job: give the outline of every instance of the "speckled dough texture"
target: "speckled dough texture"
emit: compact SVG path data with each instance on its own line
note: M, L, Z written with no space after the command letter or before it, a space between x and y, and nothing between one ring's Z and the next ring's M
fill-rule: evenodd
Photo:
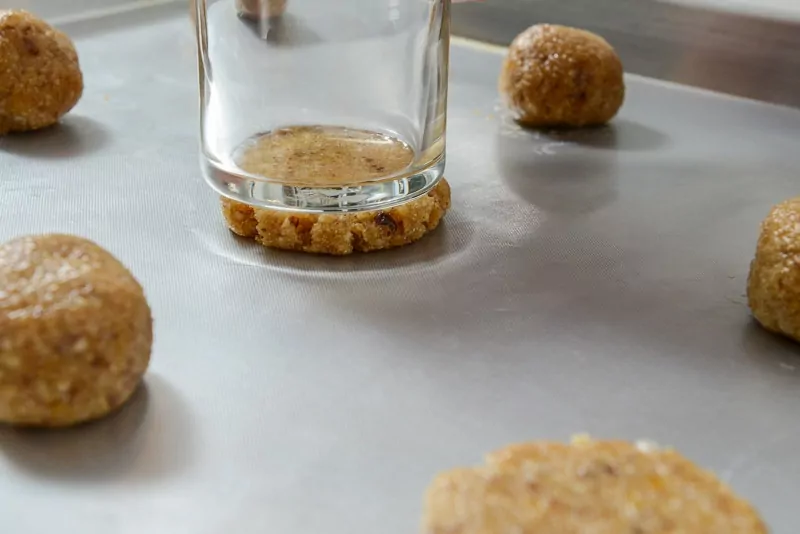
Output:
M121 263L99 246L82 238L68 235L42 235L22 237L0 245L0 422L16 425L54 427L68 426L102 417L124 404L136 389L149 364L152 341L152 317L141 286Z
M622 106L625 97L624 72L623 65L613 48L602 38L590 32L558 25L540 24L531 27L516 37L511 44L503 64L499 82L500 95L518 122L529 127L581 127L602 125L611 120Z
M762 223L755 255L750 267L747 289L748 302L754 318L767 330L784 335L800 342L800 196L775 205Z
M370 252L398 247L412 243L436 229L450 206L450 186L443 178L428 194L403 205L381 211L346 214L295 214L273 210L255 208L226 198L222 198L222 211L230 230L241 236L254 238L258 242L267 247L311 253L335 255L347 255L356 252Z
M428 488L422 530L426 534L495 534L504 533L569 534L767 534L766 527L753 507L735 495L712 474L699 468L675 451L642 446L620 441L595 441L588 438L577 438L570 444L545 442L514 445L489 455L485 466L455 470L439 475Z
M35 130L53 125L77 104L83 93L83 78L76 50L69 37L26 11L15 10L11 11L0 11L0 134Z

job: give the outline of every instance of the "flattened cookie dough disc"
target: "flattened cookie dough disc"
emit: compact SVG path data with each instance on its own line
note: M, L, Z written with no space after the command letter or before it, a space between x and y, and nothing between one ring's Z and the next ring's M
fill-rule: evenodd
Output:
M748 300L753 316L767 330L784 335L800 342L800 196L783 202L774 206L762 224L755 255L750 267L747 291Z
M0 11L0 134L36 130L53 125L77 104L83 93L83 78L76 50L70 38L28 12L20 10Z
M17 425L52 427L68 426L103 417L121 406L134 392L149 364L152 341L152 317L141 286L121 263L101 247L83 238L66 235L42 235L22 237L0 245L0 422Z
M386 210L347 214L295 214L274 210L257 208L222 197L222 211L229 227L235 234L253 238L264 246L280 249L322 254L345 255L357 252L370 252L403 246L414 242L436 229L450 206L450 186L443 178L428 194L403 205Z
M767 534L767 529L754 507L735 495L711 473L701 469L674 451L636 445L621 441L596 441L581 437L570 444L544 442L515 445L489 455L485 466L455 470L439 475L429 487L426 497L423 534L493 534L519 532L542 534L616 534L625 533L648 534Z
M611 45L598 35L582 30L563 26L540 24L531 27L516 37L510 46L503 65L499 81L500 94L518 122L529 127L578 127L602 125L611 120L623 104L625 93L623 65Z

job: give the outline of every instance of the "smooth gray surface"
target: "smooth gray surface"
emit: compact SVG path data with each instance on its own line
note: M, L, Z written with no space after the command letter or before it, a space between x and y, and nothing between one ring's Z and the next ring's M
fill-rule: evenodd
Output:
M25 9L49 20L72 19L78 16L95 16L105 12L120 10L129 7L148 6L163 3L168 0L48 0L0 0L0 9ZM188 0L178 0L186 3L188 9Z
M488 0L480 3L470 3L453 7L453 33L475 39L506 45L519 33L529 26L538 23L562 24L586 29L599 33L617 49L628 72L779 104L800 107L800 18L773 18L755 15L758 11L771 12L765 6L757 7L754 1L749 12L732 12L702 7L703 2L677 4L644 0Z
M183 3L127 17L71 26L86 72L87 92L77 109L57 129L0 141L0 239L36 232L72 232L97 240L126 263L144 284L155 314L156 340L147 386L124 411L109 420L69 432L39 433L0 430L0 533L78 532L82 534L359 533L406 534L417 531L422 493L436 471L479 461L483 453L514 440L561 438L586 430L600 437L647 438L675 446L701 464L715 470L760 508L776 534L796 533L795 500L800 491L797 414L800 410L800 356L795 346L764 333L749 318L742 293L760 222L772 204L797 193L799 112L630 78L628 103L612 128L557 136L526 133L502 117L494 89L501 56L453 45L448 171L455 203L444 226L429 238L405 250L336 260L265 251L228 233L218 212L218 202L198 174L194 43Z

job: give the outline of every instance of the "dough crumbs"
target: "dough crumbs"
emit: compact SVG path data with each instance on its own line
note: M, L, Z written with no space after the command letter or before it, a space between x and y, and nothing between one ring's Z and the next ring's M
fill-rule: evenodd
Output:
M754 258L751 262L747 285L748 302L754 317L765 329L800 341L800 197L784 201L774 206L762 224Z
M621 108L625 97L624 70L621 61L611 45L601 37L588 31L558 25L538 24L529 28L516 37L510 46L503 65L499 81L499 91L505 103L519 123L533 127L581 127L602 125L611 120Z
M152 341L152 316L141 286L124 266L109 253L94 243L76 236L52 234L22 237L0 245L0 422L23 426L61 427L73 425L102 417L122 406L135 391L149 364Z
M36 130L53 125L77 104L83 94L83 78L76 50L69 37L28 12L20 10L2 10L0 14L0 134Z
M413 243L437 228L451 204L450 186L443 178L428 194L396 207L379 211L338 214L304 214L257 208L222 197L223 214L231 231L241 236L253 238L262 245L273 248L310 253L337 255L347 255L356 252L369 252L399 247Z
M767 529L754 507L738 497L711 473L701 469L674 451L649 447L645 450L625 441L596 441L584 436L568 444L553 442L535 442L512 445L488 455L484 466L451 470L436 477L426 492L423 534L497 534L518 533L555 534L767 534Z

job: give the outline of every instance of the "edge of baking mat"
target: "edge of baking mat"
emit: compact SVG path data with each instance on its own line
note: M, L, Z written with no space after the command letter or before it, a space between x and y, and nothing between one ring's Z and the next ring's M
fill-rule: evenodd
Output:
M800 19L775 19L746 12L721 11L683 3L656 2L648 0L571 0L487 0L481 3L465 3L452 7L452 32L456 35L497 45L508 45L516 35L532 24L547 22L580 27L601 34L615 46L630 73L776 104L800 107Z
M189 21L189 9L188 0L139 0L134 2L118 3L100 8L92 8L74 11L70 13L48 18L48 22L60 28L76 34L95 33L102 33L112 31L121 26L129 26L144 23L163 16L184 13ZM104 24L97 24L101 19Z

